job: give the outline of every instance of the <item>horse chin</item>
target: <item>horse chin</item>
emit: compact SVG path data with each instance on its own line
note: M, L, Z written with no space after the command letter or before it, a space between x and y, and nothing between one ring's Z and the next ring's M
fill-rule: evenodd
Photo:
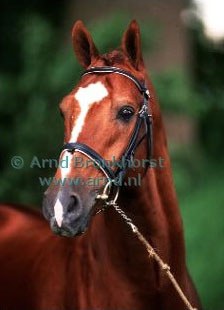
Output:
M74 237L83 235L87 230L89 225L90 220L90 216L89 215L81 218L80 218L73 222L65 221L63 221L60 227L56 221L55 217L52 217L50 220L50 226L53 233L59 236L68 237Z

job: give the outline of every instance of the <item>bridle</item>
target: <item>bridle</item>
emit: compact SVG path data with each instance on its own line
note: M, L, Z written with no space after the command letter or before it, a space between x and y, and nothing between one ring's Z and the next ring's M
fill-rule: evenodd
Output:
M122 165L122 167L117 167L116 171L112 170L108 165L104 165L105 161L103 157L98 153L87 145L83 143L75 142L70 142L63 145L62 151L66 150L72 153L77 152L82 153L94 162L101 170L107 178L109 183L116 185L116 179L120 180L119 184L122 185L123 183L124 177L127 170L128 164L134 157L135 152L137 148L146 137L147 139L147 157L148 159L147 164L150 160L152 155L153 136L152 131L152 117L150 103L149 105L150 94L144 83L142 83L133 75L129 72L125 70L116 67L106 66L101 67L92 67L84 72L81 77L91 74L118 74L123 76L127 78L133 82L138 89L142 95L143 99L139 109L135 126L129 142L125 151L122 156L122 163L126 163ZM145 127L145 133L139 140L139 133L143 123L144 123ZM147 169L149 165L148 163Z

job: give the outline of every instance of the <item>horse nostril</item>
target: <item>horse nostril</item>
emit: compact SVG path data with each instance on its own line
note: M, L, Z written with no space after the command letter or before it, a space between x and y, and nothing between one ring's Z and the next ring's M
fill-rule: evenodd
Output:
M70 213L74 212L75 209L80 206L80 200L78 196L74 194L72 196L71 194L71 199L69 204L67 208L67 212Z

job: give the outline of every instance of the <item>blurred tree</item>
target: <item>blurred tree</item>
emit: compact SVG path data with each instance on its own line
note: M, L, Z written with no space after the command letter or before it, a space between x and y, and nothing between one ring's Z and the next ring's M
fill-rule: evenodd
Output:
M29 162L34 154L44 158L51 158L56 155L56 151L61 143L63 134L62 123L57 116L57 110L56 105L62 96L70 89L74 82L73 72L69 69L73 66L75 71L76 64L73 60L72 51L61 47L62 38L61 27L63 12L66 4L59 1L25 1L21 2L13 1L2 1L0 13L0 35L1 57L0 86L0 111L1 151L0 155L1 181L0 194L1 200L28 203L40 203L42 190L38 183L38 175L43 175L48 172L29 168ZM13 169L10 164L10 158L14 155L21 155L25 161L24 169L20 170ZM63 65L61 59L61 54L67 59Z
M1 71L14 73L19 71L21 67L21 62L22 56L20 48L21 39L20 35L21 26L21 22L25 22L27 17L35 12L35 13L47 19L50 24L55 27L59 30L63 19L62 18L66 3L58 0L48 0L47 2L43 0L30 0L32 1L24 0L20 1L12 0L8 1L6 0L2 0L0 6L0 31L1 35L0 39L1 61Z
M193 51L194 58L193 67L195 82L195 86L203 101L204 107L204 113L201 115L199 123L199 133L201 144L207 153L214 158L219 158L219 160L223 160L224 151L224 140L222 136L224 131L224 124L223 120L224 116L224 92L223 88L224 80L224 41L215 42L206 37L202 23L199 19L194 21L194 26L192 29L193 48L194 52Z

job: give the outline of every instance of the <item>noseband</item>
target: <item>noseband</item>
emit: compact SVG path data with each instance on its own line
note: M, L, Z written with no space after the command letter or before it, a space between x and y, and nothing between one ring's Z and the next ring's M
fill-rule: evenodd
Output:
M101 170L105 175L111 184L116 184L115 180L119 178L121 184L123 184L124 177L128 167L128 163L134 158L135 151L142 141L147 137L147 157L150 161L152 154L152 118L151 109L149 104L150 94L148 89L135 77L130 73L122 69L115 67L106 66L104 67L93 67L85 71L81 76L85 76L91 74L118 74L123 76L127 78L133 82L138 89L142 95L143 99L139 108L136 123L130 140L124 153L123 152L122 160L123 166L116 169L116 171L112 170L108 165L104 165L105 161L101 155L87 145L83 143L75 142L71 142L64 144L62 150L66 150L72 153L76 152L76 151L83 154L92 160ZM141 127L144 122L145 128L145 133L139 140L139 134ZM149 165L148 163L147 169Z

